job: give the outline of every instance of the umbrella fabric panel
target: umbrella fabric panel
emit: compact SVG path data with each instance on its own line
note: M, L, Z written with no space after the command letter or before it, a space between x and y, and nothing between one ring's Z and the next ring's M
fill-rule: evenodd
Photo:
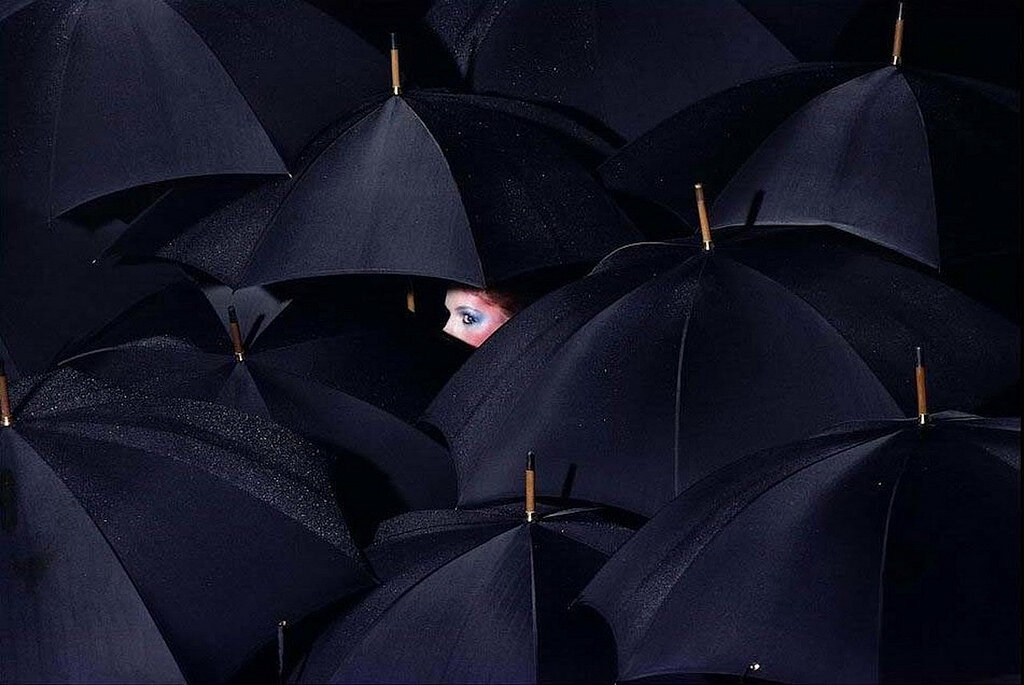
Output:
M272 3L252 3L245 0L231 0L212 3L189 0L165 0L195 30L231 76L233 82L251 107L286 162L292 163L310 139L338 118L355 110L388 83L385 56L350 27L329 17L310 3L297 0L285 0Z
M393 272L442 277L448 274L463 282L482 284L483 276L473 247L471 230L444 157L429 130L402 98L390 98L378 109L345 131L320 154L292 189L239 278L248 283L288 280L292 278L351 272ZM448 269L438 274L437 263L444 263ZM286 229L274 231L274 223Z
M446 158L472 230L487 285L493 285L533 270L596 261L612 250L640 237L583 165L574 161L546 131L509 115L462 104L461 98L440 94L425 96L413 93L408 99L419 117L427 124Z
M184 682L184 678L160 631L128 575L87 512L34 449L12 430L1 430L0 435L0 508L4 514L0 534L0 607L0 679L6 682L130 681L135 682Z
M51 111L53 158L50 210L54 216L96 197L134 186L183 176L214 173L284 173L285 167L264 130L221 66L180 15L162 2L75 3L40 0L4 21L5 44L22 59L4 60L12 80L6 80L8 96L16 94L28 101L23 106ZM55 42L60 58L47 59L34 48ZM19 126L25 112L19 107L9 114L9 126ZM172 74L193 74L187 86ZM96 155L96 150L113 150L119 154ZM99 91L108 95L97 100L94 96Z
M346 655L332 678L331 682L535 682L537 675L534 647L533 597L520 591L531 584L530 535L524 528L515 528L460 556L459 563L444 565L404 594L401 601L388 608L388 621L378 621ZM402 649L387 649L394 645L401 645Z
M956 407L974 411L1011 392L1020 380L1020 333L1018 327L928 274L925 270L837 231L823 227L801 229L760 227L753 232L737 234L735 241L719 241L716 250L766 276L814 308L857 351L908 415L917 406L913 374L908 372L914 346L923 345L929 368L929 401L933 411ZM662 252L661 259L668 258L673 249L663 245L649 248L648 253ZM679 246L679 260L696 249L694 245ZM1003 409L1012 413L1015 406L1008 402ZM642 249L634 249L640 259Z
M335 596L349 593L365 583L348 557L326 538L313 545L306 525L281 516L280 512L218 477L161 455L77 437L77 449L63 440L49 441L45 436L24 431L37 450L47 454L54 469L91 514L106 538L117 540L117 555L130 573L146 605L161 622L162 631L173 647L184 672L191 678L221 681L238 668L253 646L273 637L277 621L310 612L325 602L325 589ZM299 546L304 550L301 568L280 552ZM214 582L230 573L231 584L217 583L217 592L210 592ZM304 592L280 592L284 587L311 588Z
M521 503L480 510L413 511L383 523L367 553L385 583L332 625L319 639L298 677L301 682L376 681L600 682L610 680L612 643L604 625L589 613L568 609L571 601L608 555L630 536L631 530L612 521L605 510L558 510L540 504L536 523L527 525ZM415 629L426 624L437 628Z
M582 593L583 601L597 608L612 624L620 652L620 677L627 680L657 674L743 673L749 664L759 663L758 677L787 682L860 682L882 680L984 679L1006 675L1019 669L1019 431L1019 420L999 423L947 412L934 415L931 426L921 430L913 420L859 424L742 460L707 478L665 508L615 555Z
M560 338L541 366L536 356L524 354L520 364L542 367L542 372L515 382L515 370L491 386L495 393L474 407L461 432L447 436L459 473L461 503L467 504L512 496L522 454L535 450L558 475L544 480L540 493L597 501L648 514L703 475L744 453L813 433L842 420L900 415L891 397L849 345L818 313L771 281L726 258L696 257L621 295L592 319L581 317ZM461 399L444 393L435 401L443 415L445 402L461 403ZM571 287L551 297L579 302Z
M782 124L747 161L717 198L712 212L717 225L742 225L752 213L760 224L831 224L877 242L932 266L939 266L939 247L928 141L914 97L901 73L889 67L852 80L811 101Z
M670 211L695 231L699 225L691 188L700 181L710 202L761 143L799 107L817 95L873 69L873 65L828 64L797 65L768 77L747 82L715 94L677 112L643 135L630 142L602 164L597 171L608 188L622 195L654 202Z
M792 54L737 2L650 3L641 11L627 2L593 3L545 3L520 0L512 2L477 2L470 10L460 3L436 3L426 19L447 45L463 75L475 91L500 93L522 99L549 102L575 110L609 128L626 140L636 137L678 109L723 88L766 73L770 68L794 62Z
M880 669L891 680L913 681L924 674L961 674L972 679L982 674L995 677L1020 669L1020 554L1006 554L1020 540L1020 434L975 431L962 437L955 433L940 441L927 441L927 456L911 457L890 515L880 621ZM889 458L902 451L913 455L921 450L919 435L903 434Z
M904 463L879 457L861 463L870 446L863 446L816 466L811 464L767 491L751 494L725 528L718 528L712 543L700 551L674 550L680 557L693 559L689 564L672 563L675 574L686 567L687 581L673 586L672 593L653 615L635 652L620 664L620 676L627 680L656 672L743 672L750 663L760 663L762 677L787 682L869 682L877 680L877 608L879 604L878 572L882 566L885 523L893 485ZM734 560L751 540L763 540L757 566L736 564ZM791 662L784 657L786 647L799 643L800 660ZM814 541L818 534L828 540L828 554L821 554ZM793 501L807 499L815 504L808 508L791 506ZM687 606L685 620L671 607ZM808 527L815 529L815 539L807 536ZM751 626L738 632L732 626Z

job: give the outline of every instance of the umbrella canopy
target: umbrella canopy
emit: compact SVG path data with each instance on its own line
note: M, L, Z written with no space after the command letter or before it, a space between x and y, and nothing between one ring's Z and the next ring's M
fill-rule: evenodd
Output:
M583 601L599 610L613 629L618 649L620 681L673 674L753 674L772 681L800 683L843 682L999 682L1020 672L1020 419L991 420L944 411L923 427L910 420L851 426L742 460L702 481L668 505L615 555L582 593Z
M907 350L920 343L944 361L933 388L934 406L947 407L958 401L979 405L1005 393L1019 377L1019 329L955 291L899 263L875 256L835 231L783 229L722 241L707 253L696 243L634 245L611 254L591 275L538 301L496 332L456 374L427 411L427 418L445 434L458 470L460 503L469 504L509 497L508 481L524 451L535 450L559 476L545 481L544 494L606 503L648 515L701 477L745 453L807 437L845 420L902 416L899 406L912 406L915 389L903 365Z
M930 0L926 3L900 3L894 0L741 0L742 6L763 24L801 61L866 61L887 54L892 46L894 20L902 12L905 23L903 42L912 53L914 63L923 68L961 75L1016 87L1019 80L1020 56L1016 49L1019 39L1016 29L1020 22L1020 4L1011 0Z
M515 108L504 100L420 90L369 105L361 114L325 132L306 152L296 177L226 192L219 187L168 196L133 225L117 249L145 252L190 265L236 287L320 276L355 273L395 273L439 278L482 287L536 270L596 261L609 251L639 236L582 163L556 141L567 136L546 125L554 116L525 105Z
M415 420L465 356L467 351L435 331L425 331L406 311L396 315L372 297L360 303L327 297L266 306L267 294L255 289L236 293L229 306L235 321L221 321L206 295L195 286L178 285L147 299L85 344L67 364L117 385L152 394L183 397L215 402L273 419L341 453L339 485L357 522L368 525L411 508L451 506L455 498L454 468L443 447L407 423Z
M995 298L1013 293L1019 259L1020 165L1019 96L977 81L908 69L821 65L805 66L743 85L675 116L607 162L599 172L609 187L626 195L656 202L694 225L690 186L702 179L714 197L713 225L831 224L936 268L940 267L968 291L985 293L995 266L1003 271Z
M442 0L435 3L424 19L447 48L459 71L472 90L555 104L573 110L628 140L638 136L675 111L727 87L768 73L771 69L797 61L791 52L739 2L716 0L647 3L641 8L627 1L550 3L539 0Z
M273 637L278 621L300 616L373 583L372 578L351 539L330 487L327 456L276 425L214 405L174 399L145 398L104 385L66 368L49 376L14 383L0 438L0 598L0 677L6 682L118 681L215 682L228 678L257 647Z
M284 174L287 164L318 130L362 101L387 70L384 56L345 26L300 0L256 4L238 0L210 3L187 0L115 0L97 3L80 0L38 0L10 9L0 24L4 115L0 122L5 168L3 189L15 202L39 204L49 218L92 199L130 187L184 177L217 174Z
M297 674L297 682L428 682L463 683L602 682L614 678L610 637L597 616L569 608L570 602L608 557L631 533L630 529L615 523L598 511L563 511L543 506L533 524L526 521L521 504L497 509L412 512L385 523L367 553L385 581L381 588L329 626L316 643Z

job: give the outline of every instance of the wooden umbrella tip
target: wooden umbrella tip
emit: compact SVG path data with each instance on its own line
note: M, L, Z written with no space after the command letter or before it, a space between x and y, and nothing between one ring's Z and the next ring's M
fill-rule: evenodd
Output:
M915 380L918 418L918 424L923 427L929 423L929 415L927 397L926 371L923 361L923 354L921 345L915 348L916 365L915 366Z
M892 56L892 66L899 66L902 62L902 49L904 26L904 3L900 2L898 6L898 12L894 30Z
M12 425L13 419L8 389L7 378L3 359L0 357L0 427L7 427Z
M398 42L396 33L392 32L390 35L390 58L391 82L393 94L397 96L401 94L401 85Z
M525 472L525 507L526 519L528 523L532 523L535 519L536 508L535 499L535 455L531 450L527 455L527 464Z

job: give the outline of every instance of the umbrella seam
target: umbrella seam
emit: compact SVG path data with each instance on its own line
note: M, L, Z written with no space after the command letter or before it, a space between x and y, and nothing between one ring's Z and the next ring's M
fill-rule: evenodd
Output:
M170 3L165 0L161 0L162 4L174 12L211 54L219 67L233 85L260 126L260 128L270 143L283 167L287 170L289 166L285 161L276 141L272 138L264 122L234 77L227 69L217 53L182 13Z
M449 565L468 555L499 537L516 530L519 524L513 523L512 527L487 539L482 543L474 545L466 551L440 563L434 568L414 581L391 601L387 605L366 627L363 631L360 639L348 647L340 660L342 662L332 675L331 682L337 681L345 660L366 638L371 631L382 621L387 613L396 606L398 602L427 580ZM373 591L385 588L404 574L400 573L377 586ZM353 608L352 612L365 602L365 598ZM415 568L404 571L403 573L413 573Z
M697 543L698 547L695 553L689 555L690 561L674 572L675 584L696 560L699 555L717 538L726 527L773 488L821 462L880 439L876 432L872 431L861 440L851 445L840 445L826 454L792 471L783 474L760 487L760 491L718 526L714 534L702 543ZM678 543L661 555L660 560L644 577L642 581L636 584L633 594L640 588L646 585L651 577L667 564L675 565L673 559L693 536L692 532L696 525L691 527L691 533L687 535ZM702 524L706 523L725 507L720 504L713 507L709 513L700 520ZM644 634L648 630L661 610L660 605L651 615L650 619L644 622ZM738 496L757 487L755 483L744 487ZM636 679L647 674L633 674L629 679ZM883 434L881 438L887 441L893 436ZM635 651L630 656L629 664L635 655Z
M742 268L776 285L806 307L812 314L841 340L846 347L864 367L875 380L892 402L897 411L901 408L899 404L888 388L884 385L878 375L859 352L849 341L843 333L835 326L813 305L796 292L767 274L740 261L733 259L732 261Z
M119 566L146 612L147 615L160 636L168 653L171 657L182 677L187 681L186 671L175 652L169 644L165 629L158 620L154 612L143 597L132 575L114 546L91 513L84 505L79 498L67 485L64 480L44 457L41 451L36 448L27 437L19 433L18 437L22 439L67 493L78 508L82 511L104 542Z
M382 104L372 108L365 114L350 125L321 150L307 163L303 169L295 174L291 184L269 218L263 225L246 259L236 271L232 278L236 283L245 281L248 270L258 250L264 242L269 231L276 221L283 208L288 202L295 190L310 171L328 151L332 150L338 143L372 115L381 110ZM238 289L234 284L232 289Z
M884 603L884 582L887 558L889 533L893 508L898 490L902 482L903 477L909 466L912 456L908 456L901 467L893 485L886 511L881 549L880 567L878 573L878 600L876 612L876 627L875 632L876 636L875 653L875 683L881 677L881 654L882 626ZM887 442L891 442L899 433L895 433Z
M78 32L81 16L90 0L81 0L74 18L74 25L69 33L67 49L65 53L59 81L59 94L57 98L53 127L51 133L50 158L48 178L47 209L47 219L53 218L53 192L55 177L55 171L57 155L57 139L63 109L62 105L64 98L67 72L73 45Z
M470 231L470 236L473 247L473 251L479 270L479 281L486 286L488 282L477 246L473 223L465 206L462 195L462 189L451 169L448 158L440 144L430 129L409 101L403 98L403 102L421 125L436 148L453 185L458 191L459 206L462 210L462 214Z
M675 390L674 435L673 448L673 496L678 496L680 492L680 451L679 447L681 428L682 398L682 373L684 362L683 358L690 322L698 305L702 291L700 285L705 269L711 258L711 255L705 255L694 282L694 294L691 300L689 313L684 323L678 348Z

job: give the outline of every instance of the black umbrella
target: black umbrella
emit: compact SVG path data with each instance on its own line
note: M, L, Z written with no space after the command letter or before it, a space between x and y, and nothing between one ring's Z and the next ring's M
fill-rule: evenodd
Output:
M297 682L448 682L455 683L610 682L614 675L610 637L595 615L568 609L576 593L632 531L598 510L562 510L528 505L530 523L519 505L491 509L412 512L385 523L367 553L384 582L382 586L325 630L296 674Z
M4 189L14 202L42 203L41 211L53 216L100 196L134 186L196 175L286 173L285 166L319 129L362 101L386 71L384 56L342 24L304 2L251 3L239 0L211 3L188 0L114 0L100 3L75 0L39 0L21 5L1 19L4 115L1 126L5 164Z
M445 45L460 73L472 90L555 104L569 108L607 127L626 140L633 139L679 109L727 87L768 73L773 68L796 62L791 52L739 2L718 0L647 3L641 7L626 1L600 2L545 2L541 0L442 0L433 5L425 20Z
M914 63L921 67L995 82L1017 88L1020 67L1019 36L1016 28L1020 23L1020 4L1012 0L935 0L901 3L891 0L741 0L743 6L763 24L801 61L860 61L876 59L891 49L893 21L902 13L907 24L903 41L914 56Z
M254 649L273 637L279 620L296 618L373 583L329 487L328 457L276 425L214 405L174 399L146 398L102 385L68 368L47 377L26 379L12 386L9 412L0 401L0 574L0 678L5 682L63 682L220 681L230 676Z
M913 400L913 389L901 366L905 348L924 340L944 363L932 393L938 406L979 405L1008 394L1019 375L1019 329L969 299L912 269L861 249L856 240L821 228L762 230L704 251L699 243L643 244L627 247L608 257L591 275L540 300L497 331L456 374L427 411L427 419L444 433L456 463L462 505L510 497L507 483L521 452L535 449L559 476L546 481L544 494L607 503L648 515L702 476L748 452L806 437L846 420L898 417Z
M695 225L688 188L697 180L705 179L714 200L713 225L831 224L944 271L952 283L1015 312L1019 240L1017 228L1020 206L1020 124L1018 95L981 82L896 67L807 65L743 85L676 115L605 163L599 172L609 187L630 197L653 201Z
M579 129L538 108L490 98L433 91L412 91L368 105L359 115L326 131L305 153L294 178L226 189L220 185L169 195L135 223L115 250L148 253L190 265L236 287L320 276L356 273L393 273L440 278L480 287L538 270L595 262L609 251L639 236L582 163L558 141L576 142Z
M742 460L698 483L666 507L618 552L582 593L582 600L602 612L616 635L621 680L701 674L751 675L782 682L1003 682L1020 673L1020 419L985 419L955 412L943 412L925 419L857 424Z
M367 286L345 301L324 291L319 298L275 303L257 289L237 292L223 307L226 321L219 318L206 295L195 286L178 285L147 299L81 346L69 365L113 383L145 392L216 402L275 420L342 453L340 485L355 519L368 525L410 508L443 507L454 503L455 488L453 466L443 447L410 425L466 356L465 347L446 339L439 331L427 331L406 312L389 311L385 300L368 296Z

